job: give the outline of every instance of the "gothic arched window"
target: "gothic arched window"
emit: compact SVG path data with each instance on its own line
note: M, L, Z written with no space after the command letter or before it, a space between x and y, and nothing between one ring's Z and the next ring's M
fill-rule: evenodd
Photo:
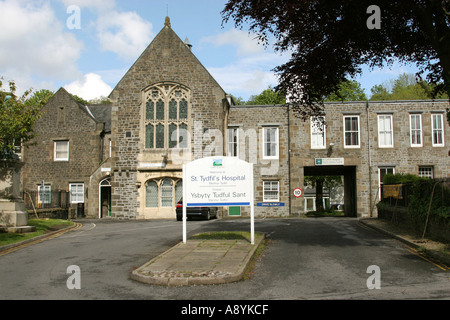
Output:
M145 149L188 148L187 138L189 107L189 90L181 85L173 83L165 83L149 87L145 92Z

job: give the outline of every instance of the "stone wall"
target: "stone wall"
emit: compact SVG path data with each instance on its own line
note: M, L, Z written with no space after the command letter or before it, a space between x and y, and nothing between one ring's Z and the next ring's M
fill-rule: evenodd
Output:
M289 215L290 192L289 181L289 133L287 108L283 106L237 106L231 108L228 120L228 127L238 127L240 160L241 159L254 164L254 183L255 205L256 203L255 212L255 216L285 216ZM273 127L277 127L279 131L279 155L278 159L268 160L263 158L263 128L268 126ZM279 201L275 203L265 203L263 200L263 181L279 181ZM249 208L243 208L243 214L249 214Z

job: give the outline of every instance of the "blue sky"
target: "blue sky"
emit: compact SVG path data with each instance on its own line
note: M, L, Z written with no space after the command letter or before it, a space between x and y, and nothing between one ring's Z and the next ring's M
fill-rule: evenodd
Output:
M16 80L19 93L29 88L57 90L61 87L88 100L101 96L107 96L143 51L163 27L167 11L171 20L172 28L183 41L187 36L193 46L193 52L227 93L246 99L261 92L269 86L276 86L277 80L271 69L287 61L287 56L276 53L270 48L263 48L244 30L236 30L232 21L222 27L221 13L227 0L43 0L0 0L0 75L6 80ZM372 86L397 77L400 73L417 71L412 67L396 64L392 68L372 71L365 68L361 77L356 78L369 95Z

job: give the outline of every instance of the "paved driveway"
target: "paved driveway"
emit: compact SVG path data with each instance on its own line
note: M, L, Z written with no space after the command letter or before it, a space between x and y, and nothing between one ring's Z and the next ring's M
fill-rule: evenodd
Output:
M249 280L217 286L203 286L172 288L152 286L133 281L128 277L131 271L182 240L182 223L175 221L135 221L107 222L101 221L83 222L83 227L54 239L30 246L0 257L0 299L160 299L191 300L196 299L233 300L347 299L450 299L450 273L441 269L413 254L401 243L360 225L355 218L315 218L293 219L255 219L255 229L266 233L269 237L267 247L256 262ZM217 230L250 230L249 219L230 220L188 221L188 234ZM67 281L71 274L67 274L67 268L72 265L79 266L81 289L68 290ZM376 274L368 271L369 266L376 266L380 272L380 289L367 289L367 279Z

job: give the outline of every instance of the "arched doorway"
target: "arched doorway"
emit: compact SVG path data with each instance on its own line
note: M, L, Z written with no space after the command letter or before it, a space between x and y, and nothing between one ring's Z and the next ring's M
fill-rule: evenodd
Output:
M99 187L99 218L102 218L111 217L111 178L107 177L100 182Z

